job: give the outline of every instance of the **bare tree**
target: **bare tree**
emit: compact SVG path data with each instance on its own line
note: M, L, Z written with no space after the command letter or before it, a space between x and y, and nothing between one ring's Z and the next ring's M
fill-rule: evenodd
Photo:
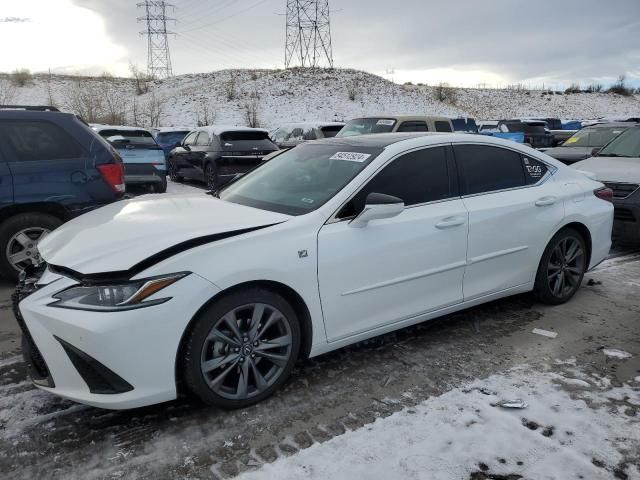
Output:
M47 105L55 107L57 103L55 100L53 93L52 86L52 82L53 76L50 69L49 69L47 74L45 78L45 87L47 98Z
M225 96L228 102L234 100L237 96L237 81L235 76L233 72L230 72L230 77L223 85Z
M95 82L81 79L77 79L72 86L67 92L67 103L69 107L73 111L87 122L99 122L104 113L104 98L102 90L99 85Z
M205 99L198 109L197 114L197 126L205 126L214 124L217 114L216 110L209 105Z
M126 113L128 100L124 93L116 87L113 81L108 81L104 83L103 96L103 111L100 122L113 125L122 125L126 123Z
M626 83L626 75L623 74L618 77L618 79L607 91L607 93L611 93L618 94L626 96L629 96L633 94L633 89L628 87Z
M16 92L16 87L9 81L4 79L0 79L0 105L8 105L13 103L15 98Z
M141 95L147 93L149 90L149 82L154 79L148 75L140 70L136 64L130 63L129 68L131 75L135 82L135 91L137 95Z
M141 126L152 127L160 125L160 119L163 114L164 98L161 97L152 92L139 104L134 98L134 122L136 126Z
M244 105L245 120L248 127L255 128L259 127L258 110L258 98L254 97L248 102Z
M358 81L356 80L352 80L347 86L347 92L349 100L354 101L357 99L360 94L360 85Z

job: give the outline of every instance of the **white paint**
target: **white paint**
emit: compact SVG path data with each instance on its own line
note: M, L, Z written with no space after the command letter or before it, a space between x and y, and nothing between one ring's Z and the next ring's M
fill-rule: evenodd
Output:
M565 224L580 220L592 232L592 264L602 261L609 252L613 207L591 195L579 204L567 200L566 191L554 187L572 181L588 192L599 185L549 157L509 141L458 134L418 136L389 145L359 172L352 181L315 211L294 217L220 200L204 193L146 195L90 212L60 227L39 245L46 262L87 274L127 271L149 257L195 238L267 226L244 234L196 246L171 255L135 274L138 279L184 272L192 273L148 298L171 298L162 305L112 313L64 309L49 306L59 291L75 283L64 276L44 286L21 302L20 308L28 326L56 381L52 392L84 403L109 408L131 408L175 398L175 357L186 326L198 310L218 292L255 280L277 282L296 290L309 310L312 332L311 357L389 331L533 288L533 276L548 240ZM543 185L412 206L397 211L395 216L374 219L356 229L347 221L331 221L336 211L383 167L406 152L458 142L498 146L514 149L531 158L538 157L558 169ZM132 391L115 395L92 395L55 337L63 338L118 374L135 387ZM565 206L566 214L535 206L535 199L551 193ZM266 183L271 168L279 170L277 159L255 171ZM484 255L489 260L469 264L469 259ZM357 145L363 139L340 139L342 143Z

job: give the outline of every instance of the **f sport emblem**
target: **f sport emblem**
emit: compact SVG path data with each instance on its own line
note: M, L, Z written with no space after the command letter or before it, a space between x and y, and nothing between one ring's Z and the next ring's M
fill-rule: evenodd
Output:
M298 253L299 258L304 258L308 257L308 253L307 250L299 250Z

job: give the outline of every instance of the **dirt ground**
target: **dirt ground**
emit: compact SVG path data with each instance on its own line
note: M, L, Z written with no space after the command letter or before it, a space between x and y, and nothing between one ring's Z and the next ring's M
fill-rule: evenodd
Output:
M524 364L553 370L557 359L575 358L583 370L618 386L640 375L640 253L627 251L617 253L589 275L575 298L566 305L550 307L537 304L526 294L491 303L390 334L368 344L349 347L299 364L286 386L271 399L242 411L223 411L206 407L185 399L126 412L114 412L78 405L33 388L26 378L24 365L18 355L19 335L8 301L10 286L0 287L0 469L3 479L34 478L130 478L161 479L184 478L228 478L326 440L434 396L440 395L473 379L481 379ZM629 448L622 466L609 466L624 474L624 463L640 463L638 448ZM634 355L629 360L606 357L602 348L616 348ZM631 421L640 420L640 408L629 404L619 411ZM531 333L534 328L557 332L556 339Z

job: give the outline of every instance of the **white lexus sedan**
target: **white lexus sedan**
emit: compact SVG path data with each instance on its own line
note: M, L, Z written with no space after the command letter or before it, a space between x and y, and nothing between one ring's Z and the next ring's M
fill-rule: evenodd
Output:
M104 207L65 224L42 241L39 248L47 268L30 272L18 287L13 305L24 333L23 347L33 381L43 390L90 405L113 409L131 408L175 399L182 390L214 405L229 408L245 407L269 396L286 381L297 359L318 355L390 331L513 294L534 291L540 301L551 304L567 302L577 291L585 273L608 255L613 218L612 191L536 150L504 140L460 134L410 134L372 135L310 142L287 151L215 194L145 196Z

